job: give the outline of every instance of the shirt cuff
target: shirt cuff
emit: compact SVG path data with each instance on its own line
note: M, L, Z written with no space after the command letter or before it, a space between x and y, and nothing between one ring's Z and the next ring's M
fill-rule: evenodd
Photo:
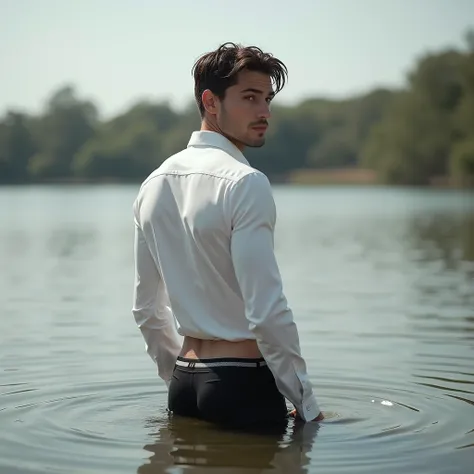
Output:
M301 408L299 412L300 417L305 421L311 421L315 419L319 415L321 411L315 396L314 394L303 401Z

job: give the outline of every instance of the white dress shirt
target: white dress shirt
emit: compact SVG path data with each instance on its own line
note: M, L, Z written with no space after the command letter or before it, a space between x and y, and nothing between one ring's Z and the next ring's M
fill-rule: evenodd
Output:
M157 364L159 376L169 385L176 359L182 346L182 336L213 340L218 339L233 341L252 339L256 341L260 350L275 378L278 389L296 408L304 420L313 420L320 412L301 353L297 328L282 289L282 282L274 252L275 205L269 180L263 173L251 167L241 152L225 137L215 132L201 131L193 133L186 149L170 157L143 181L133 207L135 224L135 277L133 314L145 340L147 352Z

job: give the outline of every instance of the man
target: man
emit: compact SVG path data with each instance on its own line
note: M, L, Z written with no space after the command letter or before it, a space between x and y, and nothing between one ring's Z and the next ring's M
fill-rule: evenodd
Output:
M270 183L264 174L251 167L242 152L246 146L262 147L270 115L270 102L286 83L287 69L281 61L255 47L245 47L227 43L203 56L194 64L195 97L202 119L201 130L193 133L186 149L170 157L143 182L134 205L135 229L135 280L133 314L146 342L147 351L157 365L159 375L169 387L168 407L175 414L200 418L228 426L283 422L288 416L285 397L296 406L291 415L306 421L321 421L323 417L313 392L300 351L298 332L283 292L281 279L273 250L273 238L276 214Z

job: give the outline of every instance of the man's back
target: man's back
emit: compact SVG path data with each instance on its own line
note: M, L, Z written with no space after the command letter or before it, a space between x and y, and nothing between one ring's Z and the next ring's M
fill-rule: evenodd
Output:
M245 306L234 270L231 253L232 213L231 188L250 175L258 175L258 179L266 179L262 174L251 167L240 151L223 137L213 132L200 132L194 134L187 149L169 158L144 181L136 202L136 218L143 230L147 242L156 241L156 245L149 245L150 251L162 275L174 314L180 325L180 335L202 339L220 339L231 340L254 339L245 316ZM152 219L154 223L153 231L151 224Z

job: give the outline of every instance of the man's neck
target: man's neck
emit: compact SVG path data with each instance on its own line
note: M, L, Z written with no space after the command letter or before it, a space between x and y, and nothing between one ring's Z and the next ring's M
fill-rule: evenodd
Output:
M222 134L222 133L216 125L210 122L204 118L201 122L201 131L210 131Z
M203 118L201 122L201 131L209 131L217 133L223 136L229 140L232 143L242 152L244 151L245 147L243 144L234 140L230 137L223 133L221 129L215 124L210 122L205 118Z

